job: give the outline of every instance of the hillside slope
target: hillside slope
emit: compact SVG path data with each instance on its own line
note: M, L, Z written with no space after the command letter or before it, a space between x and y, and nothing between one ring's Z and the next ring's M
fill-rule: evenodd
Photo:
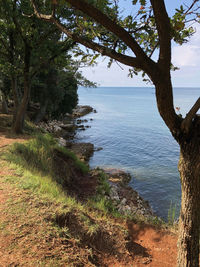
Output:
M27 136L12 136L5 128L0 134L0 231L0 267L13 266L109 266L133 266L172 267L176 265L176 243L177 239L176 235L158 226L148 225L141 222L137 223L133 219L117 216L109 211L109 207L104 207L102 203L95 206L91 197L96 192L95 189L99 184L99 180L91 180L87 174L82 174L81 180L75 177L81 170L70 169L75 176L71 178L70 186L62 186L58 180L52 178L48 172L39 171L34 168L22 166L22 161L14 162L12 157L6 159L5 154L10 149L10 145L16 141L22 143L31 138ZM83 185L79 187L77 183L81 183ZM91 186L92 190L85 190ZM19 161L20 154L16 157ZM75 187L72 181L76 181ZM83 181L85 177L85 187ZM82 193L81 190L88 191Z

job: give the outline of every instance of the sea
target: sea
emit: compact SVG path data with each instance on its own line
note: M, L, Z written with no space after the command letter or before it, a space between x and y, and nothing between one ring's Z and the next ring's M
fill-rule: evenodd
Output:
M177 167L179 156L179 146L173 138L160 116L157 109L154 87L108 87L86 88L79 87L78 92L80 105L89 105L96 109L98 113L90 113L83 118L88 120L85 125L91 126L84 131L79 131L77 138L85 142L89 142L94 144L96 148L102 147L102 150L95 152L90 161L90 166L93 168L98 166L101 167L121 169L130 173L132 177L130 184L146 201L147 199L156 215L167 221L169 210L175 209L177 217L180 210L181 194L179 174ZM174 88L174 106L177 107L177 113L185 116L200 95L200 88Z

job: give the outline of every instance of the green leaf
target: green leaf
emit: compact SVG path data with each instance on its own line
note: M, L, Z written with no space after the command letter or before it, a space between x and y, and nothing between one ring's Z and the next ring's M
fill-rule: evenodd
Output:
M139 0L133 0L132 3L134 5L136 5L138 1Z
M143 6L147 5L146 4L146 0L140 0L140 4Z

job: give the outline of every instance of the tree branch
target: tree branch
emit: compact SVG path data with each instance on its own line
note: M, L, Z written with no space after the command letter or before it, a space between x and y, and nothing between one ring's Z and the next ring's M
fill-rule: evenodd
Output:
M25 45L28 45L27 39L23 34L22 29L17 20L15 15L13 15L12 18L14 24L22 39ZM17 6L16 1L14 1L13 6L13 12L16 12L16 4Z
M156 26L158 31L159 40L160 48L159 61L165 69L170 69L171 59L171 35L170 37L171 31L171 27L169 18L165 7L164 0L151 0L151 2L153 9L155 17Z
M75 41L83 45L100 53L103 55L108 56L126 65L134 67L141 68L142 66L140 61L133 57L128 56L118 53L113 50L98 44L92 41L85 38L79 36L75 34L69 30L55 18L51 15L46 15L39 13L39 12L36 5L34 0L31 0L32 3L34 8L34 12L37 17L44 20L49 21L55 24L59 30L60 29L63 32L69 37Z
M83 0L65 0L66 2L71 4L71 6L78 10L82 11L84 13L106 28L108 30L114 34L127 44L126 45L130 47L130 48L137 57L141 58L141 60L147 60L148 58L146 54L145 54L143 50L131 35L122 27L115 22L113 21L106 15L96 8L90 4Z
M189 12L194 6L198 1L199 3L199 0L194 0L193 2L188 8L185 12L184 14L186 15L191 14ZM199 8L198 6L197 10Z
M131 49L136 56L136 58L123 55L115 52L109 49L94 42L87 40L83 37L81 37L72 33L53 16L53 12L51 15L45 15L40 13L35 3L35 0L31 0L34 10L35 15L39 18L44 20L53 22L59 29L66 33L69 37L82 44L94 50L99 52L103 55L109 56L116 60L120 61L120 62L129 66L143 69L150 74L152 70L152 64L156 63L148 57L143 50L131 35L123 28L104 14L99 10L90 4L89 4L83 0L64 0L69 3L70 3L72 7L81 11L92 18L118 37ZM127 58L129 62L127 64Z
M124 64L129 66L138 68L142 68L142 64L141 61L134 57L132 57L118 53L116 51L106 47L98 44L92 41L75 34L70 31L63 25L55 19L52 19L53 23L63 32L66 34L75 41L83 45L100 53L101 53L101 55L110 57Z
M190 127L192 123L192 121L194 118L196 114L200 108L200 96L195 103L186 116L181 125L181 129L186 133L189 133Z
M52 21L54 13L53 11L51 15L49 15L41 14L38 10L37 6L35 2L35 0L30 0L32 4L34 11L35 15L39 18L43 20L50 21Z

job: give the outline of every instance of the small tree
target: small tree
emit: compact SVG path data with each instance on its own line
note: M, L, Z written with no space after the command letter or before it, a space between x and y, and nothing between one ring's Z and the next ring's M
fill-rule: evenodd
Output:
M182 200L179 224L178 258L177 265L180 267L199 267L199 241L200 219L199 197L200 193L200 117L196 115L200 107L200 97L187 114L185 118L182 118L176 114L173 103L173 94L171 78L171 43L172 37L175 41L184 42L185 38L190 35L192 29L185 29L185 18L188 13L181 7L178 11L175 17L170 20L166 10L164 0L150 0L151 7L148 12L145 9L146 1L140 0L141 7L135 17L129 16L125 19L118 19L118 9L115 1L111 9L111 2L107 1L66 0L64 1L52 1L52 13L49 15L41 14L37 8L35 0L31 0L35 14L39 18L51 22L75 41L102 54L131 67L131 72L136 72L141 69L151 80L155 86L156 92L156 97L158 109L161 116L173 136L180 146L180 158L178 168L180 173L182 192ZM74 28L64 24L64 12L73 9L74 11ZM152 55L157 47L159 51L159 56L157 61L152 59ZM191 5L187 10L190 11L199 0L194 0ZM139 15L142 22L138 28L137 20ZM61 13L62 21L56 13L56 7L58 12L62 11ZM132 4L136 4L138 0L134 0ZM128 47L130 53L125 53Z

